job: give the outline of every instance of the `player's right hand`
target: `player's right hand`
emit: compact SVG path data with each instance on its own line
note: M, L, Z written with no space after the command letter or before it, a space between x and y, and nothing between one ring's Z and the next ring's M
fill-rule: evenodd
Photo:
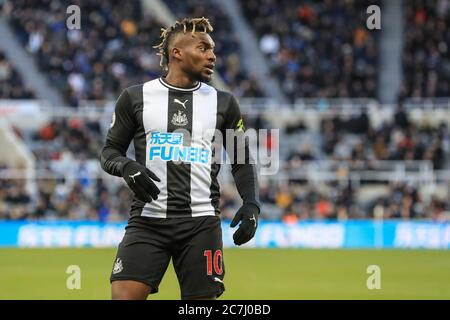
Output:
M157 199L160 191L156 185L153 180L160 182L161 180L151 171L147 168L141 164L135 161L127 162L122 169L122 176L130 188L134 193L139 200L149 203L150 202Z

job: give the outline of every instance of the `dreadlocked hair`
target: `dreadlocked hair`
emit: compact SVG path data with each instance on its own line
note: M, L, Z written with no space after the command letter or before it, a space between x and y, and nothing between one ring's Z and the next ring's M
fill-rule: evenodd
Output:
M210 33L214 30L208 19L204 17L199 18L185 18L180 21L176 21L173 25L167 28L168 29L161 28L161 33L160 38L162 38L161 43L153 47L154 48L158 49L158 53L156 54L160 56L160 65L164 70L168 71L168 63L169 59L168 46L170 38L175 34L179 32L183 31L184 35L188 30L193 34L197 31L201 31L206 33Z

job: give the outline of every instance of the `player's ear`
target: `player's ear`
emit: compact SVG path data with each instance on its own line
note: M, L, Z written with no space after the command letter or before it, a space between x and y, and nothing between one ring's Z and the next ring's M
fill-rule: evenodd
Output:
M179 48L175 47L173 47L172 50L172 57L173 57L178 60L182 60L182 52Z

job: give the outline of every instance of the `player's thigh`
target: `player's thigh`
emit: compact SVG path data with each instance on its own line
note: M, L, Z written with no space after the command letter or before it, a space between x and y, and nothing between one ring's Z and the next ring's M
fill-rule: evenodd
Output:
M178 243L177 249L173 255L173 260L174 266L181 288L181 295L183 299L193 299L198 298L205 299L217 297L221 295L225 289L223 282L225 271L223 255L223 245L220 218L216 216L202 217L194 218L191 234L182 242Z
M119 245L110 278L111 283L115 286L124 286L128 289L139 291L144 291L145 286L150 287L149 293L154 293L158 292L159 285L163 276L167 269L170 259L170 252L164 240L166 239L157 239L158 235L145 229L135 228L128 228L122 241ZM125 283L114 284L115 282L127 280L143 283L146 286L132 285L128 285Z
M142 282L131 280L116 280L111 282L111 295L113 300L146 300L148 295L152 290L150 286Z

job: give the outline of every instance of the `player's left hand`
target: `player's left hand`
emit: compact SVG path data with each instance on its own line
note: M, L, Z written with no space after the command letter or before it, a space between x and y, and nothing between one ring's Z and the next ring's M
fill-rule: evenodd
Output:
M255 234L258 225L259 207L252 203L244 203L238 211L234 217L230 225L233 229L241 220L238 230L233 234L233 240L236 245L241 245L247 242L252 239Z

